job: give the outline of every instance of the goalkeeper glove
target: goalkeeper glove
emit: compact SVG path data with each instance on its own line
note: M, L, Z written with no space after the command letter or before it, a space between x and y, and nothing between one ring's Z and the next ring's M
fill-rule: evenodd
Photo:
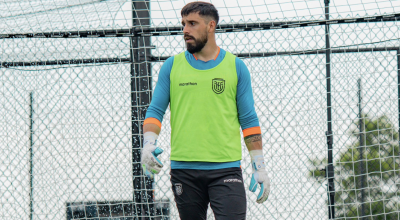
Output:
M251 181L249 189L252 192L256 192L257 186L259 183L261 188L261 189L258 196L257 197L257 203L262 203L267 200L268 196L270 192L270 180L267 174L265 167L264 156L263 158L262 150L253 150L249 152L252 160L252 174Z
M151 132L147 132L145 133L144 134L144 142L141 157L141 164L146 176L150 177L148 178L153 178L154 174L158 174L163 166L162 162L156 157L161 154L163 151L160 147L156 147L156 140L158 137L157 133Z

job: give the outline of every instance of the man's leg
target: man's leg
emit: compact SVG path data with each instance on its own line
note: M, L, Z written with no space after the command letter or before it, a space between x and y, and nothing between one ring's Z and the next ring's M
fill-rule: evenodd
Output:
M175 200L181 220L206 220L207 211L209 200L206 184L202 180L199 176L199 172L195 170L179 169L172 169L171 172L171 179L172 189L174 193Z
M212 175L213 181L208 185L209 190L210 204L215 216L216 220L244 220L246 217L246 197L244 185L242 175L242 170L239 168L228 168L224 169L212 171Z

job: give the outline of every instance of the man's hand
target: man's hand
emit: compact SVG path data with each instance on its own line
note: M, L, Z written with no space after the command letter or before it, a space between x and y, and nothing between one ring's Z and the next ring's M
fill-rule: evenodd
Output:
M252 160L252 174L251 181L249 189L250 191L255 192L257 188L257 185L260 184L261 189L258 196L257 197L257 203L262 203L267 200L268 196L270 192L270 180L267 174L267 172L265 168L265 164L264 159L262 154L262 150L254 150L250 152L250 153Z
M163 151L160 147L156 147L156 140L158 136L158 135L153 132L146 132L144 135L144 144L141 155L141 164L146 176L150 177L148 178L153 178L154 174L158 174L163 166L162 162L156 157L161 154Z

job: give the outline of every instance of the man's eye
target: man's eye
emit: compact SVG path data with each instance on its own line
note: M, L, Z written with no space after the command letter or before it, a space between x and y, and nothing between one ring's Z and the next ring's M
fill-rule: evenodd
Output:
M193 26L195 23L193 22L189 23Z

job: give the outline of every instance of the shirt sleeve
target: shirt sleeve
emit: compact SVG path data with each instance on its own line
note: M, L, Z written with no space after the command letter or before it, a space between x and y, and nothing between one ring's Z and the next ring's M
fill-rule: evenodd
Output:
M169 57L165 62L161 68L159 74L158 81L154 91L152 99L150 105L147 110L145 118L144 124L151 123L155 124L161 127L161 123L164 115L169 103L170 99L170 76L171 70L173 65L174 57Z
M239 122L241 126L243 133L244 137L256 134L261 134L261 131L258 118L255 110L254 103L253 95L252 91L250 74L248 69L245 64L240 58L236 58L236 68L238 77L237 92L237 97L236 95Z

